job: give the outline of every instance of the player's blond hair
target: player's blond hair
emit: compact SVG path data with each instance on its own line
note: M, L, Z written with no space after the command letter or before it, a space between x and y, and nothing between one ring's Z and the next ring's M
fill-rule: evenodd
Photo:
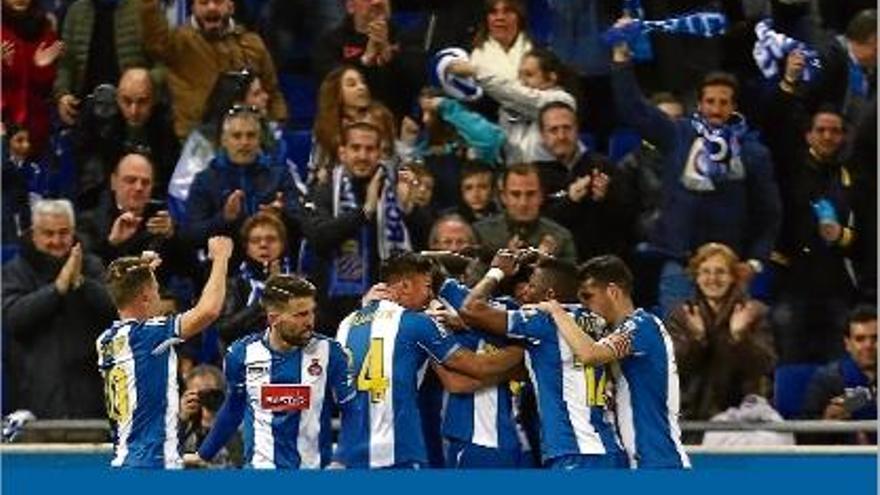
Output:
M110 296L117 308L127 307L141 292L148 283L153 280L153 272L149 260L140 257L129 256L116 259L109 265L105 278L105 283Z

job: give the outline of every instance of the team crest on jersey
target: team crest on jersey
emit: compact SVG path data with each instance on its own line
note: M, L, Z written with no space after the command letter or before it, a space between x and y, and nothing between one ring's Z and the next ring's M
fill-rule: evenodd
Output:
M310 375L315 377L320 376L323 372L323 368L317 358L313 358L311 364L308 366L307 371Z

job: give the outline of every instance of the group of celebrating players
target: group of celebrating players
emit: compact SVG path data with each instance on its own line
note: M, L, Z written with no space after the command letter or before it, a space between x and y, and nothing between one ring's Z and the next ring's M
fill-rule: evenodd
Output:
M211 431L196 453L180 454L178 438L178 389L175 345L205 329L219 316L225 295L226 268L234 247L230 238L214 237L207 242L212 269L197 305L180 315L159 316L159 288L153 273L160 260L153 255L119 258L108 267L107 286L121 316L96 342L114 436L113 466L158 468L205 467L241 425L246 466L254 468L428 468L428 445L419 402L420 387L430 366L448 395L443 402L441 428L446 468L519 468L540 466L559 469L596 468L686 468L691 466L678 437L678 379L671 341L660 320L632 304L632 274L621 260L613 256L594 257L579 268L535 251L498 250L487 273L472 289L447 274L431 256L407 252L385 261L381 281L365 295L363 307L345 318L333 339L315 332L316 293L312 283L294 274L273 275L267 282L261 300L269 327L238 340L228 348L224 363L228 392ZM521 399L530 393L537 405L535 435L527 435ZM496 294L506 280L525 280L513 296ZM341 421L335 440L331 420L337 410Z

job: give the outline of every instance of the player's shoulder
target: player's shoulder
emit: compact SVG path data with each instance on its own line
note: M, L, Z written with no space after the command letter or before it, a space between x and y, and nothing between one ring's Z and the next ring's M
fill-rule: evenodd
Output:
M227 350L227 353L233 355L241 355L243 356L249 346L255 343L259 343L263 337L264 332L255 332L241 337L230 344Z

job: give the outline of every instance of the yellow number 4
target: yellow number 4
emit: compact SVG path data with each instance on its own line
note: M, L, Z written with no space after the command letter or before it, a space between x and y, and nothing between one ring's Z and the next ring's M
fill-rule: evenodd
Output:
M357 379L357 389L361 391L369 391L371 402L376 403L383 401L387 390L389 386L389 380L384 374L384 361L383 338L372 338L369 350L365 357Z
M588 366L584 366L584 372L586 384L587 400L587 406L606 406L605 396L606 380L606 375L603 368L598 369ZM600 375L598 381L596 377L598 373Z

